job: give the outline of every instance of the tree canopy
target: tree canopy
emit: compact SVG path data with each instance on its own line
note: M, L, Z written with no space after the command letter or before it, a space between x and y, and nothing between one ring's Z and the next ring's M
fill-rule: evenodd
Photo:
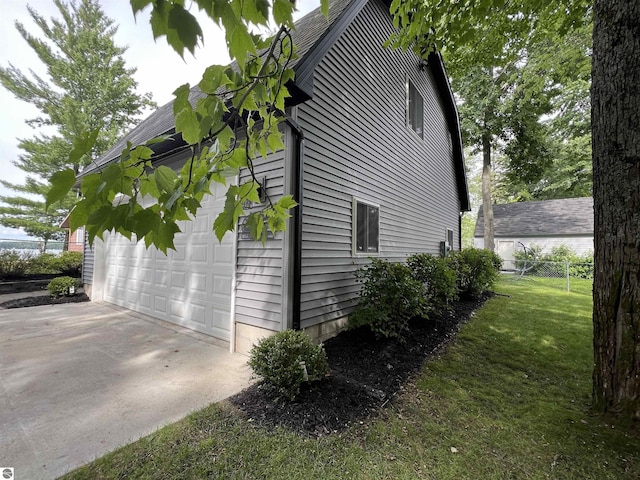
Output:
M40 112L39 116L25 121L38 132L32 138L19 140L19 147L24 153L12 162L27 174L25 184L1 183L19 195L0 197L4 205L0 207L0 223L12 227L22 227L29 234L47 240L61 237L60 223L74 205L76 199L73 193L64 194L50 209L45 207L44 195L49 191L48 179L55 173L68 168L76 174L114 143L145 108L155 106L149 94L142 95L136 94L135 69L127 68L122 56L126 49L115 45L113 38L116 31L113 21L104 15L96 0L84 0L67 4L59 0L54 0L60 17L46 20L33 7L28 7L29 15L40 31L30 31L21 22L16 22L15 27L46 69L46 78L31 72L25 73L12 65L0 69L0 83L19 99L35 106ZM73 143L87 130L99 131L92 146L81 156L70 157Z

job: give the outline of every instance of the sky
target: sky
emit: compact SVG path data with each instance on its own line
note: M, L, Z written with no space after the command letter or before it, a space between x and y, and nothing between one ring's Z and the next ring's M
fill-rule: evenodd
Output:
M152 92L154 101L160 106L173 99L172 93L177 87L185 83L196 84L207 66L214 64L228 64L229 60L225 45L223 32L193 5L191 11L198 18L204 34L204 45L196 51L195 57L187 53L184 60L168 46L164 37L154 42L148 20L148 11L141 12L134 19L129 0L99 0L103 10L119 27L114 39L117 46L129 46L124 56L127 67L136 67L137 71L134 76L138 84L138 93ZM44 37L32 21L27 8L27 4L34 8L40 15L47 19L60 16L52 0L0 0L0 65L6 69L10 63L24 73L32 70L46 79L46 71L37 57L15 28L15 21L21 22L35 37ZM37 116L39 112L33 106L14 98L12 94L0 86L0 179L13 183L23 183L24 173L11 163L19 156L18 139L32 138L38 132L25 124L25 120ZM319 0L299 0L295 19L319 6ZM28 238L21 230L11 229L0 225L0 239ZM10 195L15 194L0 184L0 195Z

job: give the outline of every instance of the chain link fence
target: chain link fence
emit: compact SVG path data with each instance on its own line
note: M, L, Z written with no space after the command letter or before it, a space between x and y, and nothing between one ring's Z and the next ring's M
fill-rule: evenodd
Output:
M563 262L515 260L515 270L510 272L515 280L526 278L533 280L537 278L554 279L558 279L554 282L546 282L549 284L554 284L565 287L567 291L571 291L571 284L577 282L583 283L586 281L592 281L593 277L594 267L594 263L578 263L566 261Z

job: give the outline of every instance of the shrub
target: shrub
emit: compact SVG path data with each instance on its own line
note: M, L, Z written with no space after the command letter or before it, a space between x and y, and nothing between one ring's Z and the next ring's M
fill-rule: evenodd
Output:
M461 296L477 298L486 290L492 288L498 277L502 262L501 258L493 252L483 249L470 248L460 251L455 251L450 253L446 259L447 263L456 273L457 288Z
M391 263L385 260L372 259L371 263L358 269L355 274L357 279L363 284L358 305L355 310L350 316L350 326L354 328L366 324L377 336L401 338L403 333L408 329L408 323L411 318L418 316L426 317L429 310L424 288L421 282L413 278L411 269L403 264Z
M427 254L423 253L421 254L415 254L407 258L407 264L411 270L414 278L422 283L425 290L427 300L432 307L439 310L449 307L450 303L457 299L458 293L456 282L456 275L453 269L449 267L445 259Z
M329 369L325 350L322 345L315 345L307 334L301 331L286 330L262 339L251 349L248 364L255 374L261 377L267 385L273 387L278 394L290 400L294 399L299 393L300 387L305 380L305 367L308 381L320 380L328 373ZM304 368L300 363L304 361Z
M2 250L0 253L0 278L11 278L20 277L27 273L34 259L33 253L29 252L20 252L16 250Z
M70 294L71 288L76 289L80 286L80 282L76 279L68 276L63 276L61 277L57 277L51 280L48 285L47 288L49 292L52 297L58 297Z
M32 259L33 260L30 265L27 273L34 274L55 274L60 273L58 265L58 258L56 255L49 253L43 253Z
M79 278L81 274L83 256L82 252L63 251L57 258L56 265L59 273L69 276Z

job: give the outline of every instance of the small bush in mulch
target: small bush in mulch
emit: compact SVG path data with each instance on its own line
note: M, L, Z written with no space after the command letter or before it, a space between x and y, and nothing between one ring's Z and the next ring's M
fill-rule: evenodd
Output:
M0 304L0 309L7 309L56 304L86 302L90 300L88 296L84 293L81 293L72 295L59 297L55 298L48 295L32 296L7 301Z
M409 323L410 332L402 341L391 339L377 338L369 328L363 327L343 332L324 343L331 374L319 381L303 385L295 401L288 401L274 394L272 389L264 388L262 384L256 384L231 398L231 403L241 410L248 419L256 424L271 427L280 426L304 435L319 436L340 432L351 425L365 420L386 405L412 376L419 371L427 358L455 335L460 325L466 321L474 311L489 298L491 294L485 294L480 299L454 302L450 311L438 316L432 314L429 320L415 319Z

